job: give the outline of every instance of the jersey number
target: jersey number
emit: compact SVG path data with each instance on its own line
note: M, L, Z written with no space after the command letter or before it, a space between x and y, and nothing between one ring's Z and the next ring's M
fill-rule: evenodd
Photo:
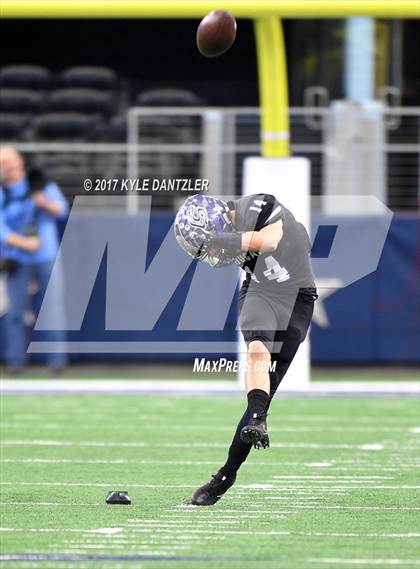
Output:
M286 268L282 267L272 256L269 256L264 258L267 267L267 271L263 271L263 275L269 280L275 280L279 283L286 281L291 278ZM253 281L259 283L261 283L256 276L247 265L244 269L250 276Z
M264 258L267 268L263 273L265 277L269 280L275 280L279 283L286 281L291 278L286 268L282 267L276 260L273 256L269 256Z
M250 211L255 211L259 213L263 212L262 211L262 207L267 204L267 202L262 200L253 200L253 203L256 205L249 208Z

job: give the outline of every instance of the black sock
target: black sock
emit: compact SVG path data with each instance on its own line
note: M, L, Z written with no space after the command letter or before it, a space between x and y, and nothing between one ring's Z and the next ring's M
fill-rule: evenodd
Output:
M254 413L265 414L268 408L270 402L270 398L268 394L262 390L258 389L253 389L248 394L248 405L247 409L237 425L236 431L229 449L227 461L219 471L224 475L231 480L235 478L237 472L242 464L246 459L253 445L245 443L241 440L240 435L242 428L248 424L250 419Z
M234 479L238 470L247 457L253 445L245 443L241 440L240 435L242 428L248 424L250 419L254 413L265 414L268 408L270 402L270 398L268 394L262 390L254 389L248 393L248 407L238 424L234 437L230 446L226 463L220 470L222 474L226 476L230 479Z
M256 413L259 415L265 415L267 411L269 405L270 399L269 395L265 391L258 389L254 389L249 391L247 396L248 400L248 410L251 416Z
M237 472L241 465L246 459L252 447L252 444L248 444L243 442L240 437L240 433L243 427L247 425L251 416L248 409L247 409L238 424L231 444L228 453L228 457L226 463L220 470L220 472L231 480L235 478Z

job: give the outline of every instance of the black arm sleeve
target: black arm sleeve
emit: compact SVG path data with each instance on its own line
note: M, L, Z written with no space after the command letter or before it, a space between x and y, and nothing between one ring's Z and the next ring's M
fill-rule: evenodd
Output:
M241 250L241 233L236 232L222 233L217 233L209 240L208 247L210 249L213 247L217 249L223 249L229 254L233 255L237 255Z

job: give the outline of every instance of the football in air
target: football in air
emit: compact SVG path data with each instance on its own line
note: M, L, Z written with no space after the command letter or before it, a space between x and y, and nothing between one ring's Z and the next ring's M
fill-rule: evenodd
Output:
M216 10L205 16L198 27L196 37L197 46L201 54L209 58L217 57L224 53L231 47L235 40L236 34L236 23L235 19L229 12L222 10Z

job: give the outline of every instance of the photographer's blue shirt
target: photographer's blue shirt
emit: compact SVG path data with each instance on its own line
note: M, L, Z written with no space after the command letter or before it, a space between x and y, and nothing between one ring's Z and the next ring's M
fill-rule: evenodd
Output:
M31 198L26 195L29 188L27 179L22 180L7 186L10 195L6 204L6 196L4 188L0 185L0 257L12 259L25 264L45 262L54 260L57 254L59 242L56 219L65 217L68 212L68 204L62 193L56 184L52 182L48 182L41 191L45 194L48 199L60 205L60 213L56 218L43 209L36 206ZM41 243L40 249L34 253L28 253L7 244L6 240L9 234L13 232L23 236L28 225L37 225L37 233Z

